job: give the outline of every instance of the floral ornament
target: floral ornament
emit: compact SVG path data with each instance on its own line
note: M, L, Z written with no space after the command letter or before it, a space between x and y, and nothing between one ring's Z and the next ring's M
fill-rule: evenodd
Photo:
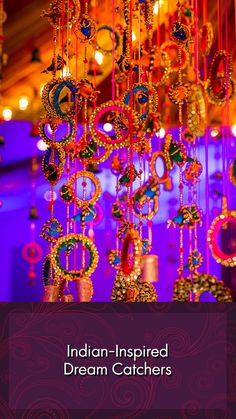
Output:
M201 266L203 262L203 258L202 254L197 250L199 249L195 249L189 254L188 259L188 264L184 267L187 268L191 271L193 271L197 269Z
M195 295L194 301L199 303L200 299L200 296L205 292L211 293L213 297L219 302L232 302L232 298L231 291L228 287L225 286L223 281L218 281L216 277L208 274L203 274L197 272L193 274L193 278L192 291Z
M182 105L187 101L191 91L189 83L177 82L170 87L168 93L169 98L171 101L173 103L177 105Z
M185 25L181 23L176 21L177 22L173 22L172 27L171 26L170 38L174 41L179 45L183 45L187 44L190 39L190 35L191 36L189 28Z
M187 279L181 277L177 280L174 283L173 301L188 302L190 301L190 295L192 288L192 284L191 279L187 278Z
M63 233L63 228L61 224L56 218L52 218L44 223L42 227L41 236L46 240L49 242L56 242L59 237L62 237Z
M131 165L127 165L125 169L124 168L124 173L119 180L120 185L128 187L129 186L135 181L138 176L139 178L139 174L136 170L134 165L133 164Z
M63 149L64 148L57 148L54 144L53 146L48 148L46 151L44 156L42 160L42 167L43 173L45 177L51 185L56 185L58 182L63 172L65 161L65 153Z
M199 161L195 160L192 162L190 162L186 164L186 167L183 173L183 177L184 183L188 185L189 186L191 186L197 183L201 174L203 169L202 165Z
M205 132L206 126L206 110L205 101L203 93L201 86L193 85L191 88L191 92L188 98L187 105L187 116L188 124L189 128L194 135L199 136L203 136Z
M76 22L74 29L74 33L81 43L86 43L90 42L95 38L97 30L96 22L90 16L85 13Z
M214 219L212 223L208 232L207 239L212 255L217 262L227 267L232 267L236 266L236 250L232 250L229 254L220 249L218 242L218 238L222 229L230 223L236 224L236 211L229 211L227 208L227 202L225 197L223 197L223 206L222 213Z
M171 41L165 41L161 46L161 51L165 52L168 55L170 63L170 72L174 72L185 69L189 61L189 55L184 45L179 45L175 42Z
M189 228L193 228L196 224L200 222L202 218L202 211L199 207L194 204L190 205L186 204L188 205L183 205L178 211L177 215L171 220L168 220L168 229L171 224L175 227L177 226L181 228L185 226Z
M230 179L233 185L236 186L236 156L230 166L229 173Z
M98 263L99 258L97 250L92 240L84 235L71 233L58 239L54 247L51 252L51 259L53 267L55 271L56 276L62 276L66 281L79 280L83 277L84 273L88 276L92 274L96 268ZM60 261L60 255L61 251L65 251L66 255L70 253L72 248L73 250L79 242L84 248L88 250L90 257L86 267L79 270L68 270L67 268L63 268Z
M202 27L199 32L200 44L201 51L203 55L205 57L209 55L213 42L213 28L211 23L210 22L206 22Z
M222 106L226 103L227 96L230 101L234 95L235 85L232 79L233 69L233 64L231 56L224 50L221 50L216 52L210 65L209 73L209 77L205 85L205 90L207 94L208 101L213 104ZM228 73L228 84L227 81L227 77L226 73Z

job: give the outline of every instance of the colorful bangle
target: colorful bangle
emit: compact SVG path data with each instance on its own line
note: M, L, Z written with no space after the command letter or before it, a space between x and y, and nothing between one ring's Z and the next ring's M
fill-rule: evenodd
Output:
M113 49L113 47L109 48L105 48L98 43L98 34L103 31L107 31L109 34L111 38L112 43L113 43L112 36L114 36L114 50L117 50L119 46L120 42L119 36L117 32L111 27L106 25L102 26L100 26L97 30L97 41L96 46L97 50L101 51L102 52L106 55L110 55L112 53ZM104 37L103 38L104 40Z
M55 111L57 116L61 119L66 121L70 119L74 116L75 112L75 108L77 105L77 113L80 109L82 104L80 99L77 95L77 90L76 81L70 77L66 77L62 79L58 79L57 82L52 89L50 93L51 97L52 105ZM69 90L70 94L71 95L67 95L68 99L70 97L73 104L73 106L70 110L66 109L66 111L61 110L60 96L63 89L65 89L65 88ZM77 99L77 103L76 105L76 101Z
M199 32L200 42L201 51L203 55L205 57L209 55L213 42L213 28L211 23L210 22L206 22L202 27Z
M204 97L203 92L201 87L196 85L191 87L191 91L187 102L187 117L188 125L193 134L197 136L203 136L205 132L206 126L206 110Z
M104 103L93 112L90 118L90 130L92 135L95 142L104 147L111 150L120 148L129 145L129 133L130 119L131 117L130 112L130 108L126 105L121 104L119 101L111 102L113 101L109 101ZM106 113L109 113L109 122L113 121L113 129L110 135L106 134L99 129L100 121ZM137 113L133 113L135 127L138 123L138 118L136 114ZM117 138L112 139L111 135L113 135Z
M150 220L155 216L158 211L159 207L158 201L158 197L156 195L154 198L150 199L146 197L143 200L142 198L142 203L141 203L137 201L133 201L133 210L136 217L143 220ZM144 212L144 209L145 203L147 207L146 212Z
M168 56L170 61L170 71L174 72L185 69L187 65L189 60L189 56L187 51L184 46L180 45L177 45L176 42L169 41L165 41L161 46L161 51L165 52ZM175 55L174 57L172 56Z
M46 151L44 156L42 160L42 167L43 173L45 177L51 185L56 185L58 182L63 172L65 161L65 153L63 149L64 148L59 148L54 145L53 143L53 146L48 148Z
M96 35L97 31L97 26L95 20L91 18L88 14L84 13L76 22L74 29L75 36L78 38L81 43L87 43L92 41Z
M232 58L225 50L221 50L216 52L210 65L209 75L209 79L205 85L205 89L208 96L208 100L212 103L218 105L224 105L227 98L232 99L234 92L234 83L232 79L233 67ZM226 72L226 68L228 73L228 82L229 84L227 89Z
M137 231L133 229L129 229L126 234L123 241L121 252L121 269L122 271L125 275L129 275L134 272L136 273L140 273L140 265L142 250L142 243L138 235ZM129 248L132 243L133 245L133 258L132 262L130 262L129 253Z
M69 128L69 133L65 135L61 138L58 140L54 140L51 136L51 138L46 134L45 129L47 124L52 125L53 125L53 128L57 128L58 126L62 121L54 121L53 119L44 117L40 120L39 126L39 130L40 136L46 144L50 146L56 144L57 147L63 146L69 144L75 137L76 131L75 122L72 118L67 121Z
M197 272L193 274L193 278L192 291L195 295L194 301L199 302L200 300L200 296L205 292L211 293L213 297L219 302L232 302L232 298L231 291L229 288L224 285L223 281L218 281L216 277L208 274L203 274Z
M231 253L226 253L219 248L218 241L218 237L222 228L228 223L232 223L236 224L236 211L228 211L224 209L220 215L216 217L212 223L208 232L207 240L213 256L216 260L218 264L219 263L227 267L232 267L236 266L236 251L232 251Z
M63 228L61 224L56 218L51 218L53 219L48 220L43 224L41 234L42 237L49 242L56 242L60 236L61 238L63 234Z
M77 172L75 174L71 176L67 183L68 184L63 185L60 191L61 196L64 202L70 205L72 201L75 201L77 207L84 207L84 205L95 204L96 202L99 198L101 194L101 186L99 181L97 177L91 172L89 172L85 170ZM76 198L76 194L74 190L74 184L77 180L79 178L87 178L91 180L94 185L95 189L94 193L93 191L93 196L89 199L81 199L77 197ZM87 183L83 179L83 183ZM81 185L84 186L83 184Z
M152 154L151 164L151 168L152 176L160 183L165 183L167 180L169 176L169 173L166 160L166 154L163 152L159 151ZM162 176L159 176L157 172L157 168L156 167L158 158L159 159L161 159L164 167Z
M53 267L55 271L56 276L62 276L64 279L69 281L78 280L82 278L85 273L88 276L92 274L96 268L98 263L99 258L97 250L92 240L85 236L81 234L76 234L72 233L58 239L54 247L51 252L51 259ZM79 243L88 250L90 255L90 259L88 264L85 269L81 268L80 270L70 270L65 269L61 266L60 257L60 251L64 250L68 252L78 244Z

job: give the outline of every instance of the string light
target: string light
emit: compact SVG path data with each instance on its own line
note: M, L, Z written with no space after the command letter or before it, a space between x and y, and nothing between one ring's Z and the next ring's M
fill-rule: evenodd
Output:
M29 99L25 96L22 96L19 100L19 109L23 111L25 111L28 107L29 103Z
M216 128L212 128L211 131L211 137L214 138L218 136L219 134L219 130Z
M234 137L236 137L236 124L234 124L233 126L232 124L231 131Z
M39 141L38 139L36 146L37 144L37 148L41 151L46 151L48 147L46 143L41 139Z
M105 123L103 126L104 131L107 132L111 132L112 130L112 125L109 123Z
M2 115L4 120L6 121L10 121L12 118L12 110L9 108L5 108L4 110L3 108Z

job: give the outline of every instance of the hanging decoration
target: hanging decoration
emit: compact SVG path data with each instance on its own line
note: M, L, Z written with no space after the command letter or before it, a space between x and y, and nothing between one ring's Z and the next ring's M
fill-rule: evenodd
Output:
M157 293L153 283L158 280L158 259L152 250L153 234L163 191L170 193L173 187L173 178L177 176L179 195L177 213L167 221L166 227L178 229L179 264L174 287L174 301L198 301L205 291L210 292L217 301L231 301L230 292L221 281L210 275L208 262L207 273L200 273L205 257L199 250L199 233L205 214L199 203L198 187L204 170L208 173L208 151L206 142L206 162L202 162L198 152L200 138L208 133L208 105L228 107L234 95L233 65L227 42L223 45L221 23L218 29L218 51L213 51L214 39L212 24L207 21L207 6L204 1L204 17L200 19L199 0L182 1L170 6L171 2L122 0L111 3L110 24L95 20L93 7L88 0L82 3L72 0L54 0L43 14L52 27L52 55L50 65L44 70L49 79L42 90L42 101L45 112L39 124L40 136L48 147L43 158L42 167L46 181L51 185L51 216L42 226L42 235L50 247L43 266L43 281L45 286L44 301L90 301L93 294L92 275L100 261L96 245L96 225L99 221L99 199L103 191L103 186L99 180L100 164L109 159L115 190L115 198L112 203L111 216L116 225L115 246L108 253L109 264L116 270L111 301L140 302L152 302L157 300ZM228 176L235 185L235 161L229 166L225 140L222 144L223 188L223 213L214 219L206 240L215 259L226 266L236 266L236 257L234 253L228 255L219 249L217 238L222 227L236 220L235 211L227 210L226 185ZM101 54L110 65L111 79L111 96L101 103L101 95L96 85L97 67L92 65L95 54ZM55 206L54 191L60 181L60 197L65 206L64 214L58 213ZM169 7L167 23L160 23L160 12L163 2ZM177 115L178 135L173 135L170 128L172 115ZM204 73L202 78L200 66L203 61ZM75 64L75 75L72 70L72 59ZM82 134L78 132L78 123L82 128ZM162 25L166 27L162 37ZM73 296L73 283L76 291Z

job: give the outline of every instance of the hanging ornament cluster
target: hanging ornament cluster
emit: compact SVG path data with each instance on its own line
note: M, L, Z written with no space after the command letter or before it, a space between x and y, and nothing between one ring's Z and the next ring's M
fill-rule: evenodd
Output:
M42 226L42 235L51 246L43 267L43 279L45 287L44 301L74 301L69 287L71 282L75 283L79 301L89 301L93 293L91 277L97 266L99 258L92 227L99 216L98 201L103 190L97 175L99 170L97 165L110 158L112 174L115 180L116 192L111 215L116 224L116 246L109 253L109 262L116 271L112 300L132 302L157 301L157 295L153 283L158 279L158 267L157 256L152 253L153 218L158 214L159 198L163 188L172 191L172 169L178 170L179 207L174 217L168 221L167 226L179 228L179 267L174 292L174 300L184 301L197 300L204 291L212 292L216 299L230 301L229 289L208 274L198 273L204 259L198 248L198 233L204 213L198 204L198 185L203 169L197 153L199 138L206 133L208 104L227 107L234 94L233 67L227 44L222 50L222 43L210 62L209 69L201 79L199 68L199 53L207 70L207 60L213 46L213 31L211 23L207 21L207 6L205 1L202 27L199 26L198 0L178 2L169 17L164 36L161 36L160 13L161 2L152 0L137 1L133 0L111 1L111 26L96 23L92 9L87 1L80 5L78 1L54 0L43 14L53 28L53 52L51 64L43 71L51 77L44 87L42 97L45 114L41 119L39 127L41 137L48 146L42 165L44 176L51 186L51 217ZM91 51L110 57L111 69L111 99L97 106L97 102L101 95L96 86L96 65L91 72ZM225 204L222 215L215 219L209 231L208 242L213 255L219 263L229 266L236 266L235 254L226 256L219 251L216 237L223 224L235 220L235 211L228 211ZM63 222L56 217L54 190L60 179L64 179L59 194L65 205L65 229ZM178 135L174 138L169 129L173 112L177 115ZM230 168L231 179L235 178L234 161ZM188 246L184 242L184 230L188 231ZM83 126L83 133L78 135L78 122ZM75 62L75 75L71 75L72 61ZM163 167L163 173L159 174L160 161ZM81 74L81 57L83 62L83 74ZM163 140L161 134L164 128L165 134ZM93 83L89 78L93 74Z

